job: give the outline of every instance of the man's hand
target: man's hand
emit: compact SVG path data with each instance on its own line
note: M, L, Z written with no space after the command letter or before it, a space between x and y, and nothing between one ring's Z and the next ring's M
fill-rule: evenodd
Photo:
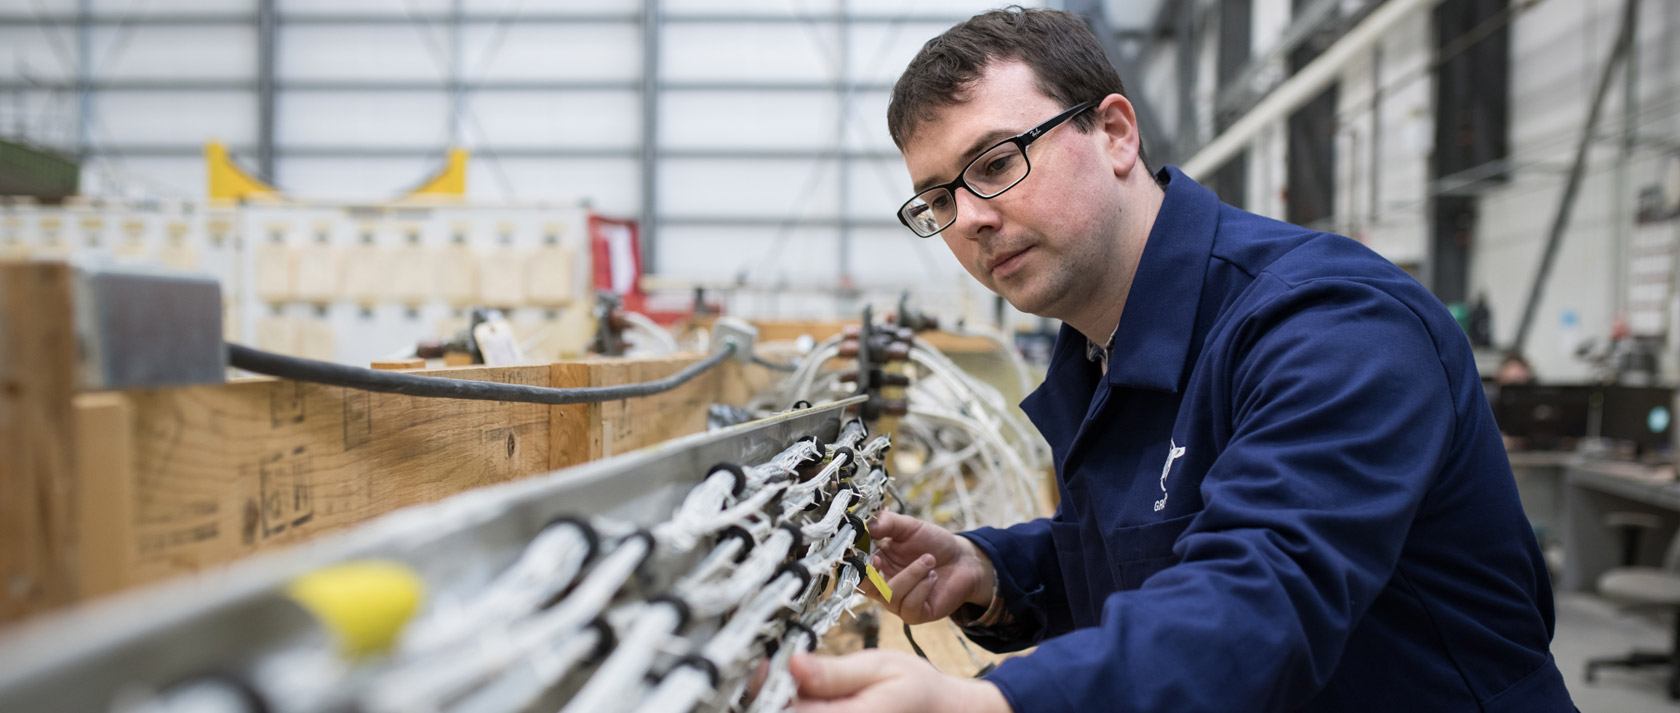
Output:
M872 649L838 657L796 654L788 665L800 691L794 711L802 713L1010 713L1011 709L999 689L991 683L945 675L924 660L901 652Z
M936 525L894 513L882 512L869 524L868 529L878 548L872 564L882 573L893 593L891 601L887 602L866 578L861 589L907 623L914 625L945 618L966 602L987 607L993 595L995 574L989 557L973 543Z

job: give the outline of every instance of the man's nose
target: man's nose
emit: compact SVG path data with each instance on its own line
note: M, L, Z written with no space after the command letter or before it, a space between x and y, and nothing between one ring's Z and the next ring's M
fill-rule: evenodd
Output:
M957 216L952 228L959 231L959 235L971 239L978 239L984 233L997 230L1000 217L992 201L978 197L965 187L955 190L954 198L957 203Z

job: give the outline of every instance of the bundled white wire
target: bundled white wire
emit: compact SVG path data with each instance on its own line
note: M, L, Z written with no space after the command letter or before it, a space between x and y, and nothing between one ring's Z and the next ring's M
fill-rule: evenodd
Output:
M835 530L840 524L848 513L847 507L856 499L857 495L853 490L841 490L833 498L827 511L821 519L803 526L802 533L806 538L817 538Z
M639 608L627 632L621 636L612 653L561 711L565 713L614 713L624 709L634 702L634 697L625 694L642 687L650 667L661 648L682 622L675 605L669 602L652 602Z
M730 576L720 581L710 582L688 579L680 580L673 590L700 616L711 616L722 613L747 598L773 576L776 569L787 557L794 543L790 532L777 528L765 541L758 545Z
M677 342L670 332L645 315L630 311L624 311L623 315L635 333L646 336L647 340L637 340L638 350L644 350L655 356L660 356L672 354L678 351Z
M529 619L517 627L485 633L441 655L428 657L387 670L369 685L360 708L376 713L441 710L446 702L456 698L530 654L576 633L599 615L649 552L647 539L633 536L620 543L614 551L597 563L573 592L557 605Z
M568 684L578 686L563 711L689 710L705 699L717 709L741 691L761 635L777 631L788 649L803 647L847 612L863 573L840 561L853 552L857 522L873 515L884 501L887 477L879 458L890 445L884 436L864 445L868 429L858 422L846 424L826 451L815 439L802 439L758 466L716 468L687 493L669 518L643 533L623 520L560 521L541 531L509 566L472 595L440 606L415 623L389 659L351 664L322 655L273 659L281 675L259 675L260 683L317 683L318 695L290 695L286 713L357 709L369 713L512 713L543 705ZM652 691L646 681L660 663L685 653L701 657L675 665ZM685 617L700 622L690 628L705 638L692 640L677 633ZM639 600L652 587L665 587L670 599ZM598 536L605 554L590 562L591 541ZM756 709L767 710L786 693L779 688ZM593 659L609 641L615 643L597 666ZM785 678L786 654L780 655L776 670ZM694 550L708 540L716 543L702 555ZM822 513L805 512L815 502L823 503ZM832 574L836 588L824 596Z
M684 552L691 550L696 546L698 539L721 527L714 527L736 484L734 474L724 469L712 473L699 485L689 492L670 520L665 521L654 528L653 533L661 543L674 550Z
M745 469L750 487L757 487L779 478L787 478L796 475L800 466L823 455L815 441L803 439L796 442L764 464Z
M515 563L494 580L480 595L464 605L437 612L411 625L402 640L402 656L422 656L454 644L467 637L479 635L492 626L517 619L519 613L531 611L572 583L581 570L588 554L588 542L580 526L571 522L560 522L549 527L532 540Z

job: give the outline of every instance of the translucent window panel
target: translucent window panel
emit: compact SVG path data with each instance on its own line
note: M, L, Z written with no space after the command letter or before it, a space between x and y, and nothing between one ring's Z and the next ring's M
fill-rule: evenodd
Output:
M661 144L669 148L724 147L779 148L824 148L834 146L838 121L838 96L832 92L746 92L668 91L663 93L659 107Z
M72 13L79 9L79 0L0 0L0 12L9 15L22 15Z
M282 153L276 162L277 184L289 197L329 201L379 201L399 197L441 168L444 159L441 150L436 157L365 158L289 157Z
M660 9L667 13L685 15L753 15L803 17L820 14L832 15L837 9L836 0L786 0L769 4L763 0L661 0Z
M276 99L276 120L277 142L283 146L361 146L384 147L407 146L443 146L449 141L448 122L449 100L444 92L333 92L283 91Z
M51 91L11 91L0 93L0 134L10 138L20 138L34 144L59 148L73 148L77 141L78 97L74 91L55 90Z
M275 0L278 13L297 12L315 14L363 15L388 13L396 17L406 17L412 12L422 12L426 13L447 12L450 8L451 0Z
M850 10L855 14L871 14L891 16L904 15L948 15L959 18L973 15L996 8L1000 3L987 0L916 0L908 4L903 0L848 0ZM1031 0L1024 0L1014 4L1030 7L1044 6L1044 2L1035 2Z
M736 228L731 227L663 226L658 233L656 253L658 275L715 281L721 278L745 274L750 282L758 284L785 283L809 287L831 286L836 283L838 255L838 231L830 227L795 226L786 230L773 227Z
M282 83L288 80L379 79L412 80L440 80L447 76L449 63L446 28L417 25L364 25L342 26L316 25L283 25L278 33L277 72Z
M553 23L472 24L466 27L463 40L465 76L471 80L488 79L603 79L631 81L640 78L642 53L640 24L631 22L569 24Z
M717 23L676 23L664 27L660 71L666 80L732 81L832 81L835 76L836 33L833 23L808 24L804 23L744 24Z
M921 239L904 229L854 229L849 236L848 249L850 255L854 282L862 288L904 289L906 285L915 285L917 290L911 294L914 300L922 290L941 291L954 289L965 282L974 282L940 238Z
M73 28L11 26L0 28L0 78L45 81L62 81L76 77L76 35Z
M891 83L896 81L910 61L927 41L949 29L950 23L869 23L854 25L851 29L851 49L848 72L853 81Z
M836 215L836 168L834 160L763 160L663 159L659 172L659 209L662 216L750 216L769 219L827 217Z
M640 94L633 91L497 91L487 90L469 94L469 107L476 122L469 127L476 139L494 145L529 146L579 146L595 148L636 148L640 142Z
M604 214L625 217L639 217L640 165L637 159L585 159L493 157L478 151L469 163L468 195L474 201L502 201L567 203L586 202L595 210Z
M221 14L235 13L245 11L254 11L256 6L255 0L170 0L166 3L152 2L145 0L90 0L95 13L141 13L154 17L167 17L171 15L202 12L206 11ZM67 4L73 6L77 3L73 0ZM21 3L26 0L11 0ZM32 4L36 0L27 0Z
M98 91L93 95L93 107L99 119L100 136L106 141L119 144L199 144L212 139L232 144L254 143L257 109L255 92Z
M848 213L855 216L896 221L896 210L912 195L911 181L903 162L896 159L857 158L849 161L850 201Z
M207 190L204 161L197 157L121 157L107 156L92 158L83 165L80 189L84 195L118 197L158 197L192 199L206 198Z
M191 26L145 25L121 30L113 26L98 26L92 32L95 78L100 79L253 79L256 68L256 35L252 26Z
M634 13L640 11L643 4L638 0L475 0L470 7L471 11L477 13L494 13L513 12L549 15L567 13L592 14L607 13ZM665 9L666 3L661 3L661 8Z
M886 150L897 151L889 132L886 116L890 100L890 91L858 92L851 95L851 110L847 135L847 147L855 149Z

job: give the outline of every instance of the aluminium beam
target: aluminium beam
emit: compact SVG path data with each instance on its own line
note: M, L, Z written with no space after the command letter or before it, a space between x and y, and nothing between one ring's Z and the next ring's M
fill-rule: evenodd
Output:
M1397 25L1417 12L1432 8L1442 0L1387 0L1361 22L1328 48L1321 55L1279 86L1269 95L1183 164L1182 169L1187 175L1199 180L1206 178L1249 145L1264 129L1287 116L1319 95L1327 86L1338 80L1355 56L1379 42Z

